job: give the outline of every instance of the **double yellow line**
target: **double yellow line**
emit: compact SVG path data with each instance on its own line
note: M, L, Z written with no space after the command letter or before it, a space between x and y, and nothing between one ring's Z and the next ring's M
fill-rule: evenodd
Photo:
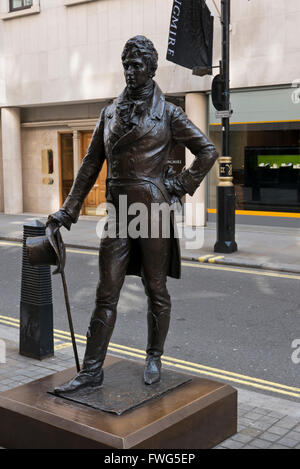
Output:
M297 398L300 398L300 388L285 385L232 372L175 358L164 355L162 360L163 364L184 372L189 372L196 375L203 375L218 379L222 381L239 384L262 390ZM123 357L131 357L145 360L145 352L139 349L118 344L110 343L108 350L114 354ZM56 351L71 346L71 338L70 333L62 330L54 329L54 340L63 342L55 347ZM14 327L19 327L19 320L8 316L0 315L0 323ZM86 344L86 339L84 335L75 334L77 343L84 345Z
M300 398L300 388L293 387L232 372L211 367L186 361L164 356L162 360L164 364L182 371L213 377L227 382L231 382L255 388L293 397ZM244 269L226 266L209 265L205 265L198 263L182 262L183 266L195 268L219 270L229 272L263 276L296 280L300 281L300 275L289 274L274 272L269 272L252 269ZM142 359L146 358L144 351L134 348L112 343L111 342L108 350L120 356L132 357ZM68 332L55 329L54 334L55 341L62 342L55 346L55 351L71 346L71 338ZM15 327L19 327L19 321L16 319L0 315L0 323ZM78 254L85 254L99 256L97 251L77 249L67 249L67 252ZM213 264L218 257L208 255L198 259L199 262ZM79 344L86 344L85 336L76 334L76 339ZM0 241L0 245L20 246L20 243L14 242Z
M283 273L271 271L258 270L253 268L238 268L234 266L217 265L213 265L215 261L225 256L216 256L206 255L198 258L198 262L194 261L189 262L185 261L181 262L181 266L187 267L232 272L237 274L241 273L249 275L255 275L278 278L282 278L300 281L300 274L295 274ZM71 248L67 248L66 251L69 253L95 256L99 256L99 250L87 250ZM21 247L22 242L4 241L0 241L0 246L17 246ZM207 262L211 265L206 265Z

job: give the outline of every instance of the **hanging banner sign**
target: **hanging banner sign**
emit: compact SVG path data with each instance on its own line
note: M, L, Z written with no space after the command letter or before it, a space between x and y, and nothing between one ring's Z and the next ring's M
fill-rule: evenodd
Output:
M212 74L213 36L213 32L214 18L211 13L204 0L174 0L172 9L169 36L168 41L167 60L182 66L193 70L195 74L201 75Z

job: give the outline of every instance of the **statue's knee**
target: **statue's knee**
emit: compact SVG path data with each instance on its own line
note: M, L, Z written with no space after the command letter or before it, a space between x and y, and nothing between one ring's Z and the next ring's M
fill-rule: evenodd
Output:
M96 301L96 306L93 313L92 317L92 321L99 321L103 323L105 325L109 327L114 327L114 326L116 319L116 305L110 305L105 306L100 303L99 305Z
M171 302L169 294L165 283L159 282L150 282L147 286L147 294L151 303L155 305L167 307L171 307Z

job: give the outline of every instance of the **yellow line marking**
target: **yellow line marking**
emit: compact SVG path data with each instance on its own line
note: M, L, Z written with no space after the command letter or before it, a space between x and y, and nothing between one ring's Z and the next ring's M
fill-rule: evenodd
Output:
M116 347L110 345L108 348L111 351L123 354L130 356L136 357L138 358L142 358L142 359L146 357L146 355L145 353L141 351L141 353L139 354L132 352L124 350L122 350Z
M98 256L99 254L97 249L97 252L88 250L79 249L67 248L66 251L70 253L75 253L91 255ZM20 239L20 242L1 241L0 240L0 245L7 246L18 246L22 245L22 241Z
M10 321L6 321L2 319L0 319L0 323L1 323L9 325L16 327L19 327L19 325Z
M180 369L215 377L254 387L300 398L300 388L285 385L269 381L219 369L166 356L163 356L163 363ZM107 349L112 352L134 357L144 359L146 355L144 351L135 348L112 343ZM66 340L70 338L70 333L55 329L55 337ZM11 318L11 321L0 319L0 323L4 323L18 327L18 319ZM86 340L84 336L75 333L77 343L86 344ZM0 314L0 318L10 318ZM64 346L71 346L71 342ZM287 392L290 391L297 391L295 392Z
M190 371L196 373L203 374L207 376L210 376L224 380L228 380L237 383L242 384L260 389L267 390L277 393L287 395L294 397L300 398L300 394L292 392L285 391L281 389L277 389L270 386L266 386L244 380L238 379L228 376L224 376L220 374L216 373L209 372L204 370L194 369L196 368L180 365L182 364L168 362L165 356L162 360L163 364L177 368L181 370ZM120 353L120 352L126 355L138 358L144 358L143 356L135 353L131 352L124 351L122 352L118 349L113 347L109 347L109 350L116 353ZM274 383L278 386L282 386L276 383ZM290 388L293 389L299 389L297 388Z
M300 275L284 274L277 273L273 272L266 272L262 270L253 270L251 267L251 270L241 269L234 267L206 265L200 265L196 263L182 262L181 263L182 266L197 268L217 270L233 272L238 273L243 273L251 275L258 275L277 278L284 278L296 280L300 280ZM80 250L73 250L72 252L80 254L88 253L90 255L98 256L98 252L92 252ZM15 244L18 245L20 244ZM224 256L219 256L222 257Z
M19 246L23 243L21 241L19 242L14 242L4 241L0 241L0 245L9 246Z
M200 265L196 263L182 262L181 261L181 265L189 267L206 269L219 270L239 273L243 273L251 275L258 275L279 278L284 278L296 280L300 280L300 275L284 274L277 273L273 272L266 272L262 270L253 270L251 267L251 270L241 269L234 267L206 265ZM80 250L72 250L73 253L83 254L87 253L90 255L98 256L98 252L92 252ZM225 256L220 256L216 258L224 257ZM13 245L19 245L18 243ZM68 248L66 252L69 252ZM198 258L198 260L200 259L202 258ZM1 240L0 243L1 246ZM13 243L8 243L11 244ZM207 256L202 256L205 257Z
M274 388L270 386L266 386L258 384L255 382L248 381L235 378L228 376L230 372L226 372L222 371L223 374L210 372L204 369L199 369L196 367L190 367L186 366L176 363L174 358L174 362L170 362L163 358L162 362L167 365L183 370L214 377L218 378L222 380L226 380L249 386L260 389L267 390L277 393L287 395L294 397L300 398L300 394L292 392L285 391L284 389L294 388L276 383L273 384L279 388L279 389ZM129 356L137 358L144 359L145 357L144 351L139 354L122 349L117 347L109 346L108 351L123 355ZM70 344L61 344L66 347L71 346L71 342ZM58 348L64 348L59 346L54 349L58 351ZM258 379L250 378L254 381L259 381ZM84 341L77 340L78 342L85 343Z
M211 257L213 257L213 255L206 255L201 257L200 258L199 256L198 261L203 263L204 262Z
M89 255L98 256L99 254L99 250L95 251L84 250L78 249L74 249L68 248L67 247L66 252L72 253L85 254Z
M284 278L296 280L300 280L300 275L285 274L281 274L273 272L269 272L261 271L250 269L248 270L244 269L240 269L232 267L219 266L207 265L202 265L195 263L194 264L186 262L182 262L182 266L194 267L195 268L208 269L224 271L227 271L239 273L243 273L251 275L258 275L279 278Z
M168 356L164 356L164 359L180 363L184 365L191 366L224 374L243 378L244 379L251 380L272 385L273 386L278 386L293 390L300 392L300 388L297 388L284 385L244 375L219 369L182 360L173 358ZM126 351L135 352L144 358L146 356L145 352L139 349L114 343L110 343L110 346L115 349L116 348L121 349ZM71 337L70 332L54 329L55 337L66 339L66 338L70 339ZM79 334L75 334L76 340L81 343L85 344L86 340L85 336ZM20 320L0 315L0 318L5 318L15 322L16 328Z
M166 362L162 359L162 362L169 365L173 366L182 370L191 371L206 375L216 377L225 380L227 380L248 386L254 387L259 389L268 390L277 393L287 395L294 397L300 398L300 394L291 392L285 391L281 389L277 389L270 386L266 386L255 383L234 378L220 375L216 373L211 373L206 371L196 370L193 368L177 364L173 364Z
M236 213L238 215L249 215L262 216L273 217L292 218L300 218L300 214L299 213L279 212L270 212L252 211L237 210Z
M199 369L213 371L219 374L223 374L238 377L247 380L255 381L255 382L268 384L276 387L280 387L298 392L300 392L300 388L293 387L272 382L265 380L244 375L215 368L182 360L173 358L168 356L163 355L163 359L172 362L176 363ZM137 352L144 358L146 354L138 349L128 347L116 344L111 344L112 347L116 348L116 347Z
M293 120L274 120L260 121L256 121L238 122L230 122L231 125L251 124L255 124L274 123L287 123L300 122L300 120L296 119L291 119ZM223 124L219 123L212 123L208 125L215 126L220 126Z
M71 343L62 343L62 344L55 346L54 349L56 351L63 349L64 349L71 346L73 344Z
M220 259L224 259L225 256L218 256L208 259L208 263L215 263L215 261Z
M254 381L254 382L266 384L298 392L300 392L300 388L284 385L277 383L257 378L254 378L249 376L223 370L212 367L207 366L189 362L183 360L177 359L171 358L173 357L164 356L164 359L171 361L177 362L177 363L188 366L192 366L194 368L206 370L215 372L219 374L222 374L232 376L246 380Z
M71 339L71 338L70 334L66 333L65 335L57 333L54 329L54 336L60 339ZM84 344L85 346L86 342L86 339L82 339L77 337L76 336L75 334L76 342L79 343Z
M225 257L223 256L207 255L200 257L198 259L199 262L204 263L208 262L209 263L213 263L217 260L219 259L223 259Z
M10 320L10 321L15 322L19 324L20 321L18 319L5 316L1 315L0 314L0 318Z
M273 217L294 218L300 218L300 213L279 212L273 212L255 211L241 210L237 210L234 212L238 215L260 216ZM207 209L207 212L216 214L218 210L214 209Z

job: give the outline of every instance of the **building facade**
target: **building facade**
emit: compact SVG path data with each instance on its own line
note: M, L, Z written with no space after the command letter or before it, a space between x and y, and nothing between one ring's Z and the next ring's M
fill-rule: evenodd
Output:
M125 41L136 34L144 34L153 41L159 53L159 67L155 79L169 100L183 107L188 115L219 147L220 143L220 120L216 118L210 95L212 77L194 77L191 72L166 60L170 19L173 0L0 0L0 103L1 107L0 194L0 211L10 214L26 212L47 214L58 209L70 188L90 140L92 132L101 109L121 92L125 85L120 58ZM231 52L231 78L232 98L231 151L237 199L237 210L241 221L253 223L259 218L299 221L300 195L300 47L298 36L300 21L300 0L232 0ZM213 221L216 211L217 164L193 198L187 197L201 212L193 223L203 225L208 219ZM83 214L94 215L98 205L105 201L105 166L83 206ZM220 0L206 0L215 17L214 64L218 65L221 53ZM171 158L176 172L190 163L192 156L179 147Z

